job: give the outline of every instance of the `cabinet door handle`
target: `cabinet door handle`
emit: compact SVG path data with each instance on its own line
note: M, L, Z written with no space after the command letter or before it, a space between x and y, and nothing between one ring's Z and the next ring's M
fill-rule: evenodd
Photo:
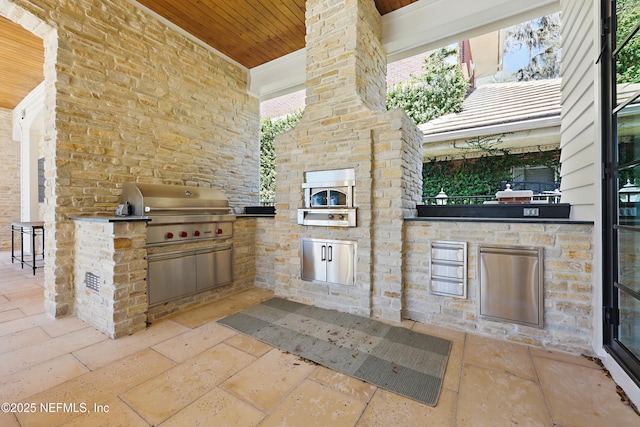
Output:
M328 246L328 261L331 262L332 260L332 246Z
M321 248L321 261L325 261L326 259L326 245L322 245Z

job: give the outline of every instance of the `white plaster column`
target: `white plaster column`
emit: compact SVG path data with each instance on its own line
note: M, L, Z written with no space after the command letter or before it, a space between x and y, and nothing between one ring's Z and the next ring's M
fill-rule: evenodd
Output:
M44 97L43 84L40 84L20 102L13 112L13 139L21 143L21 163L20 167L21 199L20 220L28 222L41 220L40 207L38 197L38 159L40 155L40 142L43 138L44 126ZM22 243L26 252L31 252L31 241L26 235Z

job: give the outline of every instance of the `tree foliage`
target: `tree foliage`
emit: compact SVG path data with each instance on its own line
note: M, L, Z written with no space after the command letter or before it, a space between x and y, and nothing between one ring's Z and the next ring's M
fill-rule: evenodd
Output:
M391 109L399 107L405 110L409 117L418 125L429 121L445 114L460 112L468 86L457 60L457 49L441 48L425 59L424 73L408 81L399 83L390 88L387 93L387 108Z
M634 37L629 40L625 46L619 53L617 57L616 67L617 79L618 83L640 83L640 37L637 33ZM640 6L636 0L616 0L617 16L617 35L616 46L621 46L622 42L632 33L639 21L640 11Z
M426 122L442 115L460 111L468 85L457 62L457 49L441 49L425 59L424 73L418 77L413 78L409 81L395 86L387 93L387 106L389 108L402 107L412 119L418 124ZM261 120L260 145L260 203L274 202L276 189L275 154L274 140L276 136L294 127L303 115L301 111L278 119L265 118ZM452 64L451 57L456 59Z
M259 198L261 203L270 203L275 200L276 182L276 178L275 161L276 161L274 140L276 136L294 127L298 122L302 115L301 111L276 119L266 118L261 120L260 143L260 194Z
M555 78L560 76L561 42L561 21L560 14L556 13L513 26L505 30L505 54L512 53L525 48L528 54L528 63L523 67L515 71L511 77L507 76L504 80L510 80L523 81Z

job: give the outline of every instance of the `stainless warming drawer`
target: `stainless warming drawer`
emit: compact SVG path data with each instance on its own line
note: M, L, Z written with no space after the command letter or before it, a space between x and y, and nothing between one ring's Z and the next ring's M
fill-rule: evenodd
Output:
M480 317L520 324L539 328L543 328L543 249L535 247L485 245L479 247L480 307Z

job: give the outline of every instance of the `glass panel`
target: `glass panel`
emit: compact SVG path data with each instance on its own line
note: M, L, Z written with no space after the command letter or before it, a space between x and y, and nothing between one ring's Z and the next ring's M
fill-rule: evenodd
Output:
M333 206L346 206L347 202L347 196L345 193L335 190L331 190L330 193L330 205Z
M640 160L640 104L631 103L617 113L617 129L619 160L620 165L627 164L636 160ZM626 176L623 181L626 183Z
M327 196L328 192L327 190L323 190L313 194L312 197L311 203L312 207L326 207L327 205Z
M618 213L618 223L621 225L636 226L640 226L640 165L638 166L626 168L619 170L618 191L618 202L619 206ZM640 144L636 143L630 145L635 146L637 150L640 146Z
M618 282L640 293L640 232L625 230L618 230L618 259L619 275Z
M640 359L640 301L632 296L620 291L619 296L620 322L618 340L631 352L635 355L635 357Z
M603 87L609 92L604 95L612 105L613 115L604 120L605 125L610 117L614 128L608 128L605 138L605 160L613 164L617 174L607 179L603 201L608 212L616 214L607 219L604 253L615 250L614 257L610 264L607 255L603 257L607 274L606 291L607 295L617 281L626 288L618 289L612 301L605 301L608 308L619 308L619 325L614 329L608 329L613 326L609 319L605 323L605 333L606 343L613 352L624 357L625 368L636 375L640 375L640 364L638 360L632 361L612 345L615 340L640 360L640 300L630 293L628 288L640 293L640 197L637 190L640 185L640 93L640 34L638 24L640 20L640 0L616 0L612 18L616 20L614 39L611 43L604 41L603 50L606 65L602 68L605 81ZM604 10L608 11L609 2L603 0ZM610 242L608 236L614 236L616 242ZM614 64L614 70L609 70L609 64ZM614 198L608 196L617 191ZM616 49L614 54L607 48ZM609 91L609 83L614 84Z

